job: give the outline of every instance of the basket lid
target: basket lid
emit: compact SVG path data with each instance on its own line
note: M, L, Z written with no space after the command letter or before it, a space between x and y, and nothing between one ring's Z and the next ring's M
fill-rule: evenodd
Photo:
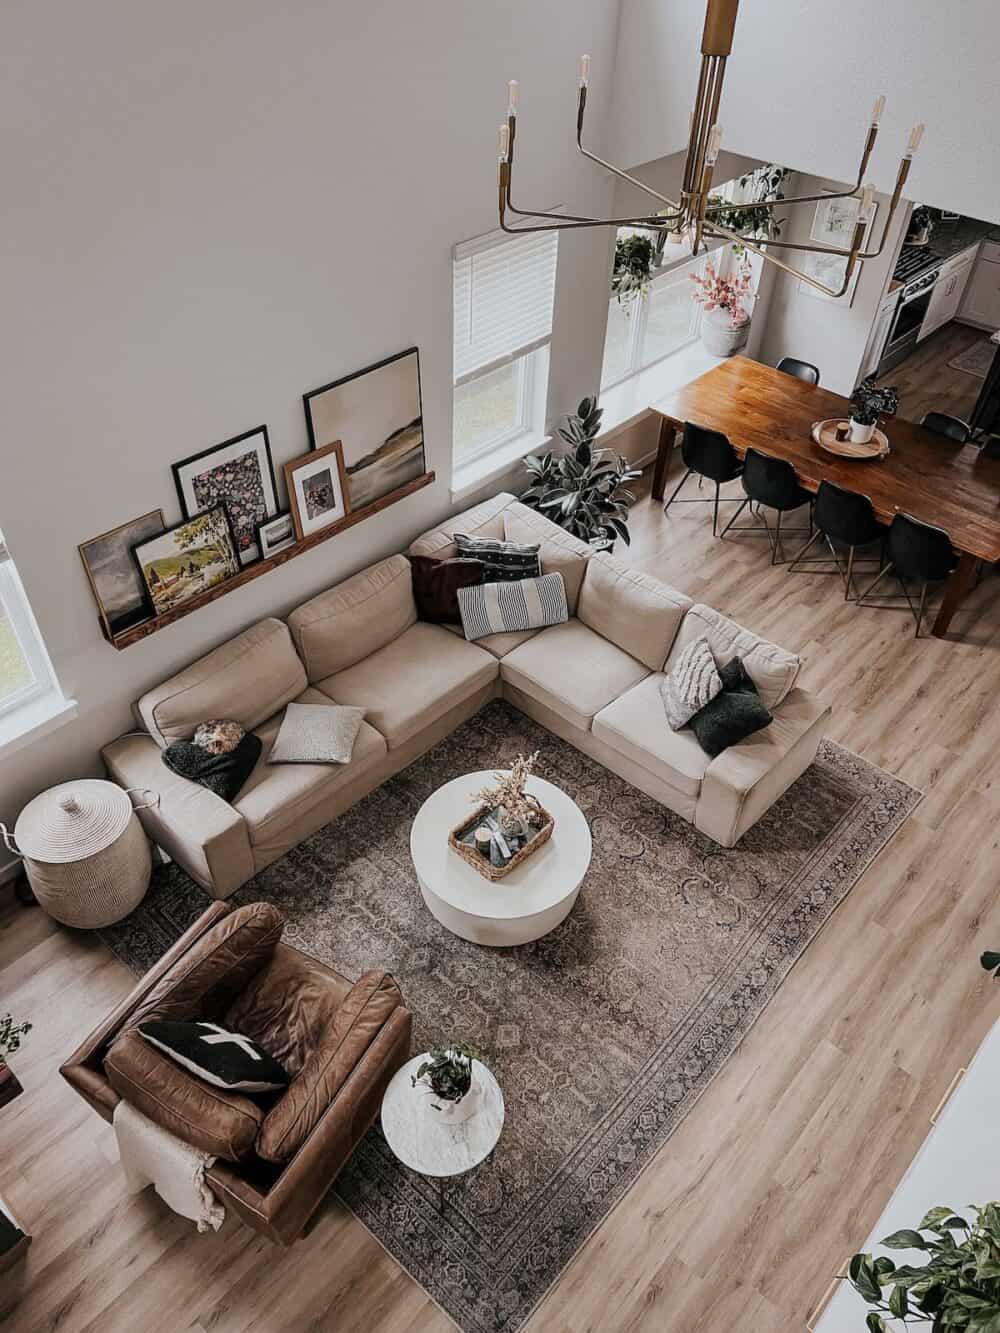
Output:
M83 779L58 785L37 796L22 811L15 825L15 840L23 855L42 862L61 863L84 859L105 849L117 840L129 824L133 811L131 800L125 791L111 782L95 779Z

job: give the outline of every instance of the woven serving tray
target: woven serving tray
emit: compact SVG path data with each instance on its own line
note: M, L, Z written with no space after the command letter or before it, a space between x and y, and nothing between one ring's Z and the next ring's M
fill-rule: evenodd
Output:
M827 452L844 458L860 460L881 459L888 455L890 448L888 439L884 432L876 428L872 438L868 443L855 443L848 440L841 441L836 439L836 428L849 424L845 419L829 419L812 424L812 439Z
M467 818L449 833L448 844L471 866L486 879L496 882L503 879L548 841L551 836L554 825L553 817L539 804L538 809L543 821L542 825L523 847L519 849L507 864L499 867L495 866L478 851L475 846L466 840L486 815L495 813L494 809L482 804Z

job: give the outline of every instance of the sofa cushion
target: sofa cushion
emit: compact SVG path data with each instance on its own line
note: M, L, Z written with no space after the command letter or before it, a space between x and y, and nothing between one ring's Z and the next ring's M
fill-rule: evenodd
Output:
M123 1099L153 1122L193 1147L228 1161L242 1161L252 1155L257 1136L265 1120L265 1108L246 1095L214 1087L181 1068L169 1057L143 1040L136 1030L129 1028L116 1039L104 1060L105 1072L112 1087Z
M257 1139L257 1152L264 1160L279 1163L287 1162L309 1137L391 1014L403 1001L394 980L385 972L374 970L365 973L353 987L334 1016L331 1026L321 1034L315 1047L289 1088L267 1115Z
M395 555L368 568L303 604L289 615L288 624L311 685L331 674L351 667L398 637L417 620L410 564L403 555Z
M410 558L413 595L417 608L418 618L429 623L461 623L456 592L462 588L477 586L484 581L484 566L478 559L457 559L441 560L412 554Z
M515 648L532 638L541 631L537 630L524 630L502 632L488 635L476 640L477 646L489 650L496 658L502 658ZM445 627L455 634L464 638L462 627L449 625Z
M578 614L581 621L653 670L661 670L687 611L692 604L691 599L649 575L625 565L606 553L598 553L588 562L579 597Z
M689 728L673 731L665 718L660 692L664 676L654 672L599 712L593 722L593 735L666 783L686 795L697 796L710 760Z
M542 574L559 573L563 576L569 612L575 615L580 590L587 564L592 554L590 546L554 523L543 515L516 500L503 512L504 530L507 539L515 542L539 544L539 556Z
M473 641L500 633L537 629L565 622L568 618L564 584L560 573L551 573L539 577L513 581L500 581L458 591L458 599L466 640Z
M702 636L706 637L719 669L737 656L741 658L766 707L773 712L793 687L801 665L801 659L740 626L706 605L696 603L686 614L667 661L667 670L671 669L681 652L695 639Z
M668 674L664 675L659 687L668 723L673 730L680 730L723 689L723 681L706 639L700 636L681 652Z
M531 698L549 707L578 729L587 732L596 713L648 674L646 667L573 617L565 623L548 628L504 657L499 665L502 677ZM656 702L662 718L662 707Z
M228 1091L247 1093L260 1093L284 1090L290 1082L289 1074L263 1047L244 1034L216 1023L149 1019L135 1029L144 1040L161 1051L181 1067L210 1085Z
M497 658L477 646L459 638L442 627L419 622L356 665L322 679L317 687L337 703L365 708L367 722L383 736L391 752L457 705L497 679L498 671Z
M773 716L764 705L754 684L745 669L741 660L738 656L723 666L720 674L724 689L691 718L691 727L702 749L713 758L772 723Z
M326 800L340 787L354 781L358 774L379 761L386 753L385 741L376 729L363 720L356 736L350 761L345 764L312 763L270 764L269 759L284 717L282 713L270 719L255 731L263 743L261 757L233 806L246 821L251 845L273 844L285 826L298 820L304 811ZM308 689L295 701L303 704L330 705L329 697L317 689Z
M144 695L136 705L143 722L161 748L177 740L189 739L201 723L212 718L233 719L249 731L293 699L307 685L303 664L296 652L287 626L277 619L266 619L257 623Z
M505 491L497 495L458 514L424 533L412 542L408 550L411 555L431 556L440 559L456 557L457 549L453 537L455 532L486 539L504 539L503 511L515 502L515 497Z

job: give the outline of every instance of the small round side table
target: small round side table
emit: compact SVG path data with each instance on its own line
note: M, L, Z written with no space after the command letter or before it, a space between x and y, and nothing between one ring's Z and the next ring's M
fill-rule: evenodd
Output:
M478 1084L479 1104L473 1116L460 1123L439 1120L425 1104L425 1093L412 1086L411 1079L427 1055L419 1055L406 1063L394 1076L385 1092L381 1110L382 1132L392 1152L407 1167L438 1182L438 1211L444 1212L445 1179L471 1171L492 1153L500 1137L504 1119L503 1095L493 1074L477 1059L473 1066L473 1077Z

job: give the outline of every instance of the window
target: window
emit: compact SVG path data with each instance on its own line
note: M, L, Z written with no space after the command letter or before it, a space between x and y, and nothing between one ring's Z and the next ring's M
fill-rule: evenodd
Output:
M22 734L70 708L58 688L50 661L15 567L0 533L0 748Z
M513 238L503 233L494 233L454 248L454 382L453 437L456 470L520 445L526 449L543 438L558 239L554 232Z
M703 255L669 268L651 279L647 295L636 297L625 307L613 296L610 301L602 373L601 388L606 389L682 349L699 337L702 308L693 301L689 275L699 269L705 260Z

